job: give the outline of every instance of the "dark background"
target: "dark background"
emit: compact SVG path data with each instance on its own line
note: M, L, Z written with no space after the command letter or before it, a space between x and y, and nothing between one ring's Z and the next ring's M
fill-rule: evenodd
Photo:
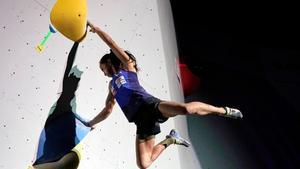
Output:
M210 3L199 1L190 1L170 0L172 7L180 58L185 61L191 71L200 78L201 83L198 90L190 95L200 95L208 102L219 105L233 105L241 110L245 116L243 120L234 122L230 121L231 126L239 135L239 139L246 148L248 154L257 166L264 169L293 169L300 168L299 136L300 114L298 106L300 102L300 64L299 60L300 52L300 40L299 11L296 4L288 3L263 2L232 3L220 4L216 2Z

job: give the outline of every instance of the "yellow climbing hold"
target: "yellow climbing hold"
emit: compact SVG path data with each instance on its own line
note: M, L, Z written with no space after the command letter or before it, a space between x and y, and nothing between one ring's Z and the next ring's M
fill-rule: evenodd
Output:
M26 169L34 169L34 167L32 166L28 166L28 168Z
M57 0L57 1L53 7L50 14L50 20L53 26L61 33L66 37L71 40L77 42L79 42L83 40L86 34L87 14L87 7L86 0Z
M79 144L75 146L72 150L72 151L76 153L79 159L79 162L81 160L83 152L83 146L80 142Z

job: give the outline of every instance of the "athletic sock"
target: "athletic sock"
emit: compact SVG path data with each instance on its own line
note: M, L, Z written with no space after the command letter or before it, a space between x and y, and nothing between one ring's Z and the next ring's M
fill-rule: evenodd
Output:
M161 143L158 143L166 147L164 148L166 148L170 145L175 143L175 139L171 138L166 138L166 139L160 142Z

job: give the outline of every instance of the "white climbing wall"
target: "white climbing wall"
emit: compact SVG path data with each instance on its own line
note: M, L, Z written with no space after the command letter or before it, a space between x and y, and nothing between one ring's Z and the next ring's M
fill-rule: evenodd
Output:
M32 162L36 149L39 135L43 127L51 106L55 103L61 91L61 84L68 53L73 43L59 33L53 34L48 41L44 52L38 53L35 49L48 31L49 19L49 13L55 1L51 0L1 0L0 13L0 107L0 169L24 169ZM95 24L100 26L113 37L120 46L131 51L137 58L141 70L139 74L141 82L150 93L162 99L184 101L178 77L179 71L176 64L177 52L175 34L169 0L88 0L88 18ZM135 155L135 126L128 123L117 105L112 115L105 121L99 124L83 141L84 152L79 169L93 169L97 168L112 169L131 169L136 168ZM82 77L76 93L77 113L88 119L94 117L103 107L107 93L107 87L109 79L103 76L98 67L98 62L101 56L110 50L95 34L89 33L86 38L80 45L74 65L83 71ZM194 154L193 148L187 149L182 147L170 146L151 167L163 169L168 168L176 169L183 168L195 169L201 168ZM168 121L162 125L162 133L156 137L158 142L173 128L180 130L183 136L188 137L185 121L184 117L177 117Z

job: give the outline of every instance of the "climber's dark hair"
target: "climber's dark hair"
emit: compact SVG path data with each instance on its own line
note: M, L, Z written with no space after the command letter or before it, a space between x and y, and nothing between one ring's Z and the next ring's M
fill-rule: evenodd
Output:
M113 67L117 70L119 70L122 64L118 57L112 52L112 50L109 51L111 52L106 54L100 59L99 63L101 64L105 64L109 62L108 61L109 59ZM128 50L124 51L130 58L133 61L131 62L135 62L134 69L135 67L136 71L138 71L137 62L135 56L128 51L126 51Z

